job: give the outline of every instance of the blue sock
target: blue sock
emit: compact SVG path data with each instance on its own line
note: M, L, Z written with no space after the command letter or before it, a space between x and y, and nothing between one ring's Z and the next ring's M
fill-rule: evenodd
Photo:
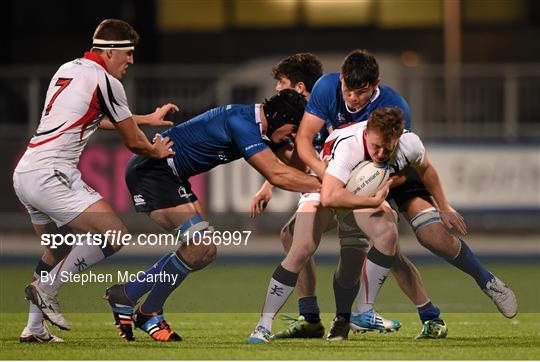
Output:
M151 267L142 274L139 274L139 280L145 280L141 281L136 280L133 282L129 282L125 284L125 291L128 298L135 303L145 294L153 288L154 282L147 282L147 275L157 274L162 271L164 265L173 254L169 253L164 256Z
M309 323L316 323L320 322L320 310L318 305L316 296L307 297L299 298L298 301L299 314L305 318Z
M448 260L451 264L473 277L480 288L485 288L487 282L493 278L493 274L492 274L486 269L483 266L472 251L463 240L459 239L461 244L461 248L459 254L453 259Z
M163 265L162 269L162 273L163 278L156 281L153 286L145 301L140 307L140 311L145 314L158 313L162 312L163 305L171 293L178 287L191 271L191 269L174 253L172 253ZM176 276L174 280L171 277Z
M429 320L441 320L440 317L440 312L439 308L434 305L430 300L428 303L423 306L419 307L418 308L418 313L422 322L423 323Z

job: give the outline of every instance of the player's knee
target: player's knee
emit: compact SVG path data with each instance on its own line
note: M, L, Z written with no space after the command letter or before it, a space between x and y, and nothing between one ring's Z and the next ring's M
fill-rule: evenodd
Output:
M216 246L212 244L213 245L199 246L199 251L195 260L192 260L192 263L194 270L199 270L204 268L210 264L215 260L217 252Z
M420 212L411 219L410 223L414 231L417 235L423 233L421 232L427 228L430 229L442 225L441 217L439 211L435 208L429 208Z
M196 270L204 268L215 260L217 252L217 248L212 237L213 227L199 215L197 214L175 229L175 232L181 236L182 244L177 253L180 253L183 258Z
M216 246L212 244L210 245L193 245L185 244L180 247L176 253L180 258L186 262L193 271L200 270L204 268L215 260L217 252Z
M439 256L448 259L452 259L459 253L460 245L459 240L449 233L447 231L442 224L433 224L428 226L417 232L417 239L422 246Z
M210 264L216 259L217 253L217 247L213 244L212 244L207 247L203 256L201 260L201 264L203 268Z
M394 225L390 225L384 229L380 231L378 237L374 240L376 240L376 247L387 254L394 254L396 250L398 235L397 227Z
M295 265L305 265L311 256L312 257L316 249L316 247L310 243L306 243L299 247L292 248L287 255L287 259L291 260Z
M280 239L283 246L286 251L290 249L292 242L292 235L289 223L280 230Z

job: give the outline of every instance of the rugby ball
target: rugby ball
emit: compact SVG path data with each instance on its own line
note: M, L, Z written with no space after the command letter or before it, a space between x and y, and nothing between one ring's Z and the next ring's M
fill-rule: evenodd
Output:
M350 178L345 187L354 194L364 196L374 196L379 189L383 186L388 179L390 174L389 167L385 164L381 164L370 161L364 161L352 170Z

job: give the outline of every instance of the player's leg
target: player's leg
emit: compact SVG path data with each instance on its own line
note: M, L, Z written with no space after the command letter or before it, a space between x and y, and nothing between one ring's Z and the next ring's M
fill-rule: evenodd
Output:
M102 235L101 241L92 246L85 242L80 245L76 245L49 273L47 277L41 278L29 284L25 291L28 298L41 309L45 317L62 329L70 329L69 323L61 313L57 296L59 289L69 279L62 276L83 272L113 254L120 249L122 245L113 245L106 240L105 235L107 231L112 230L127 233L127 229L106 200L100 199L92 204L66 224L69 228Z
M28 209L34 224L44 224L43 220L53 221L59 227L68 226L85 232L98 233L108 230L121 230L126 231L122 223L111 208L98 193L85 184L78 169L53 170L44 169L20 174L14 173L14 187L19 198ZM79 273L113 253L113 248L102 238L102 245L79 245L73 248L62 261L57 264L45 278L41 278L29 284L25 290L26 297L39 308L47 319L61 328L70 329L69 323L61 313L57 296L58 290L66 278L59 277L65 272ZM89 220L86 226L83 220ZM40 219L34 223L35 218Z
M132 325L132 318L135 314L135 324L147 332L153 339L161 341L177 341L182 339L168 326L163 317L163 305L168 297L192 271L203 267L215 258L215 246L211 239L211 228L208 222L202 217L204 213L191 189L190 181L179 178L166 160L155 160L135 155L128 163L126 170L126 182L133 199L136 211L146 213L159 225L174 236L181 244L177 251L163 256L145 272L139 275L138 280L124 284L117 284L107 288L105 296L112 308L117 326L121 331L121 335L128 340L133 340ZM205 245L195 245L191 242L194 235L201 236ZM135 313L135 307L140 299L147 293L149 293L140 310ZM168 276L162 279L159 275Z
M135 325L148 333L154 340L167 342L180 341L181 337L176 332L172 330L163 317L163 308L167 299L181 284L190 273L204 268L214 260L216 255L216 247L212 240L210 224L199 215L200 206L195 199L193 202L176 206L171 208L159 209L150 212L150 218L163 228L174 235L190 235L182 237L182 244L176 252L164 255L151 267L139 276L138 280L121 285L115 285L108 289L106 293L118 323L122 324L122 316L130 316L134 313ZM134 308L142 296L149 293L144 301L135 313ZM193 243L193 239L201 239L201 243ZM193 236L200 232L201 238Z
M446 260L455 267L468 274L475 280L477 284L492 300L500 311L505 317L512 318L517 314L517 301L515 296L511 289L507 287L504 283L483 266L474 253L462 239L450 234L441 221L439 213L434 207L430 198L424 197L415 197L406 201L402 207L406 211L406 215L413 228L420 243L435 254Z
M284 260L277 266L269 283L265 300L259 321L255 330L247 340L253 343L267 342L270 335L273 320L278 311L279 311L295 288L298 278L299 273L314 253L319 243L322 233L325 229L327 223L331 216L330 210L322 207L318 201L309 201L301 204L298 211L294 229L294 239L290 250Z
M374 310L373 306L380 289L387 277L394 262L397 249L397 216L395 211L385 202L376 209L354 210L353 215L358 226L373 243L368 253L362 269L360 290L354 307L354 311L351 315L351 328L356 331L373 331L390 332L398 330L401 326L400 322L384 319Z
M121 244L114 244L106 240L107 232L115 231L124 233L128 232L124 224L117 215L109 203L102 198L92 204L66 224L69 228L93 234L98 234L102 236L102 240L94 245L89 245L85 242L80 245L74 246L67 256L51 271L50 275L55 278L54 282L46 283L40 283L40 289L45 292L53 295L57 294L59 289L65 282L65 278L61 278L62 273L80 273L86 270L108 257L112 255L122 248Z
M365 256L367 251L361 243L356 249L352 247L362 239L352 239L349 237L343 245L343 238L340 259L334 279L334 292L336 303L337 311L330 330L327 339L336 341L347 339L349 328L350 311L360 285L359 278ZM440 317L440 311L431 301L428 296L419 271L406 256L401 253L398 246L395 261L392 266L391 271L398 285L403 292L417 307L420 318L423 323L430 321L437 321L440 326L431 326L431 329L437 328L439 339L442 335L441 329L447 329ZM355 291L355 295L351 298L351 291Z
M440 310L431 300L428 295L419 271L404 254L397 252L396 259L391 271L398 285L402 291L411 301L417 308L418 315L423 325L423 329L416 339L433 338L445 338L447 334L447 327L440 315Z
M23 343L32 342L64 342L61 338L52 334L45 323L43 314L39 308L33 303L29 303L29 312L27 324L20 337L19 341ZM70 247L61 247L52 249L48 247L44 248L44 252L36 267L31 281L37 280L42 273L49 273L52 269L69 251ZM32 224L38 236L45 234L56 234L61 232L53 222L46 220L44 224Z
M299 317L295 318L287 316L282 316L283 320L288 322L288 326L285 330L275 333L271 338L321 338L324 334L324 327L320 318L320 311L315 293L316 283L316 269L314 257L310 257L299 274L296 286L296 291L298 295L298 301ZM294 233L294 226L296 221L297 213L295 213L282 229L280 233L282 244L287 255L292 245Z
M347 339L350 328L349 324L352 306L359 290L360 285L359 276L370 244L365 234L357 226L354 218L350 217L349 224L344 220L340 218L338 212L338 235L340 242L340 257L337 268L334 274L333 283L333 287L336 309L336 314L333 320L327 336L327 340L339 341Z

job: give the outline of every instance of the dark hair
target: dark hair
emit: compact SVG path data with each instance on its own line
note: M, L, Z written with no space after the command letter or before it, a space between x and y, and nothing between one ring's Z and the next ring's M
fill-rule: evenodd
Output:
M105 40L131 40L135 44L137 44L139 40L139 36L132 26L126 22L122 20L116 19L105 19L98 25L94 33L93 38Z
M341 74L346 87L351 90L355 90L362 89L368 86L376 83L379 78L379 67L375 57L370 54L365 50L360 50L356 49L347 55L341 67Z
M300 82L304 83L308 92L311 92L316 81L320 78L323 73L323 69L322 64L318 58L314 54L308 53L298 53L284 59L279 63L273 67L272 71L273 77L277 80L283 76L287 78L291 81L291 85L294 86Z
M404 111L396 107L387 107L383 108L378 108L372 112L368 120L366 128L369 131L373 130L381 133L385 141L386 141L400 137L403 132L405 125L405 115Z
M303 95L291 89L286 89L276 94L269 99L266 99L262 106L268 125L266 134L269 138L275 130L286 124L292 124L298 126L303 116L307 101Z

